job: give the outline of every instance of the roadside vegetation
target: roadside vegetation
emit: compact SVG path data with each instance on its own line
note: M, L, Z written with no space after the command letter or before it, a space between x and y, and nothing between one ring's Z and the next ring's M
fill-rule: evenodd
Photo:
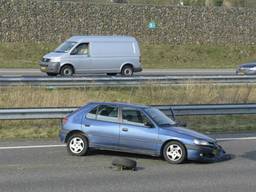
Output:
M67 89L55 89L43 87L39 88L25 87L12 87L0 88L0 108L18 108L41 107L56 107L79 106L91 101L114 101L155 105L160 104L191 104L242 103L252 103L256 101L256 86L228 86L206 85L196 85L176 86L162 87L150 85L145 87L132 88L89 88ZM187 123L190 128L204 132L223 132L246 131L256 130L256 120L255 115L238 115L234 116L202 116L178 117L178 119ZM17 121L1 121L0 126L0 139L25 138L57 138L59 130L60 120L21 120Z
M142 63L144 68L232 68L236 68L238 64L256 59L256 47L252 45L217 45L211 44L207 45L193 44L181 45L159 44L142 43L141 46ZM59 43L49 43L51 44L44 43L20 43L0 43L0 68L38 68L38 62L44 54L53 50Z
M232 103L252 103L256 101L256 86L251 85L245 86L244 85L238 86L201 85L190 85L166 86L150 85L149 86L117 88L106 88L102 87L88 88L64 89L56 89L44 87L32 88L34 87L0 87L0 108L44 107L61 107L80 106L91 101L106 101L121 102L138 103L151 105L164 104L209 104Z

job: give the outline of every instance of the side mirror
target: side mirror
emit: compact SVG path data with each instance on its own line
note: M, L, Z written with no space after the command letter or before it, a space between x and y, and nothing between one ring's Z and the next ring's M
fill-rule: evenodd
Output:
M72 51L70 54L71 55L76 55L78 53L78 49L76 48L73 50Z

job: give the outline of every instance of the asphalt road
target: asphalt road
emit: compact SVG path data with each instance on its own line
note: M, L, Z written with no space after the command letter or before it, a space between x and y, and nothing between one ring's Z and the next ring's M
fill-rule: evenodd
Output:
M143 69L143 72L137 73L134 74L137 76L154 76L177 75L185 76L188 75L208 75L206 76L215 75L235 75L235 69ZM11 69L5 68L0 68L0 76L4 77L6 76L10 77L11 76L38 76L36 77L42 76L46 76L46 74L39 71L41 70L37 69L30 69L32 68L25 69L9 68ZM84 76L100 76L98 75L81 75Z
M61 146L48 148L14 149L2 148L6 146L32 145L53 144L59 144L59 141L24 141L0 142L0 191L3 192L38 192L74 192L84 192L132 191L148 191L157 192L155 191L168 192L173 191L178 192L187 191L192 192L209 191L207 192L225 191L240 192L244 191L249 192L254 192L256 188L256 140L250 140L221 141L219 142L230 155L231 153L231 159L220 162L204 164L190 162L180 165L171 165L158 158L148 156L134 155L123 153L94 151L89 156L81 157L75 157L67 154L65 147ZM119 156L127 157L138 161L138 171L118 171L111 168L111 159Z

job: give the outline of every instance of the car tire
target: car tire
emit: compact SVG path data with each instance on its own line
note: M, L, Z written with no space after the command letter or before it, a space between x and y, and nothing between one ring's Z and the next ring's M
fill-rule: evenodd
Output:
M115 166L126 169L131 169L135 170L137 165L136 161L130 159L124 158L115 158L114 160L113 158L112 165Z
M175 164L180 164L184 162L186 160L187 154L185 146L181 143L177 141L170 141L164 146L163 150L163 154L164 158L168 163Z
M108 76L116 76L118 74L116 73L107 73Z
M122 68L121 73L121 75L124 76L128 76L128 77L133 75L133 67L130 65L126 65Z
M59 74L55 73L47 73L48 76L53 76L51 77L56 76Z
M75 134L70 137L69 138L67 144L67 149L69 153L70 154L76 156L83 156L87 154L88 150L88 141L86 137L84 135L80 134Z
M64 65L61 69L60 73L62 77L63 76L72 76L74 74L74 70L72 66L68 65Z

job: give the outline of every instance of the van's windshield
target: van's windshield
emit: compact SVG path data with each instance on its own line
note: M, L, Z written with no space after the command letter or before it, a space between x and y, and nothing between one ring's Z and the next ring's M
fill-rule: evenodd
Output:
M69 41L65 41L65 42L60 45L60 46L56 48L54 52L62 53L66 53L70 51L74 46L75 44L76 46L77 42Z

